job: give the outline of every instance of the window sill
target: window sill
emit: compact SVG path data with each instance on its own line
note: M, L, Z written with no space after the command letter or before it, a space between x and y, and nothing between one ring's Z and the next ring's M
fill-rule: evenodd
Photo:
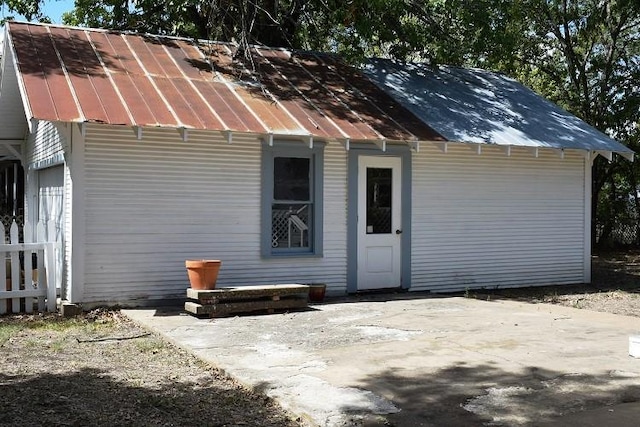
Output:
M299 258L323 258L323 253L314 253L288 252L286 253L277 253L263 254L262 257L264 259L278 259Z

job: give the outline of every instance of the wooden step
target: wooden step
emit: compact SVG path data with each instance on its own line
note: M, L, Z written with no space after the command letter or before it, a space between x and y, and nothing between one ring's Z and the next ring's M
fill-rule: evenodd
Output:
M275 285L257 285L233 287L225 287L212 290L197 290L190 288L187 289L187 298L208 303L230 300L252 299L279 296L280 298L295 295L303 295L307 298L309 291L309 286L298 284L279 284Z
M220 288L212 290L201 290L187 289L187 297L192 300L185 303L185 311L198 316L208 315L212 317L218 317L227 316L232 314L249 313L260 311L269 312L307 308L308 301L309 286L297 284L283 284L279 285L258 285Z
M190 301L185 302L185 311L197 315L210 315L213 317L218 317L227 316L231 314L248 313L259 311L263 311L270 313L279 310L299 309L308 307L307 301L303 299L284 299L272 301L251 301L223 303L204 305Z

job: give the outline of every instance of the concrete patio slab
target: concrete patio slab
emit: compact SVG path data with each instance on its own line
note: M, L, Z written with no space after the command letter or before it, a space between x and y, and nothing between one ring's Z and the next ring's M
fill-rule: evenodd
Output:
M155 309L122 310L126 315L225 371L247 385L277 399L286 408L311 423L322 426L379 425L416 426L459 425L584 425L585 416L591 423L601 417L602 425L637 425L640 406L640 360L629 356L629 336L640 334L640 319L543 304L532 304L509 301L483 301L458 297L443 298L417 294L397 294L388 296L356 297L313 306L312 310L282 314L234 317L215 319L198 319L177 310Z

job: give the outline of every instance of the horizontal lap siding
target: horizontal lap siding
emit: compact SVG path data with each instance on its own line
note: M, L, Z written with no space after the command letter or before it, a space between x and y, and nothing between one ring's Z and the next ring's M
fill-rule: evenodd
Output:
M519 151L509 157L502 151L486 147L480 156L466 147L450 145L447 154L432 148L413 154L412 278L412 290L450 291L485 287L489 288L568 283L577 283L583 281L584 263L584 157L577 153L567 154L563 160L553 152L541 150L538 159L533 154Z
M70 277L67 273L71 262L71 222L71 181L69 173L69 169L65 163L65 150L69 150L69 143L58 127L54 123L46 121L37 121L36 131L28 135L26 147L27 177L25 204L25 216L34 224L38 219L38 208L36 200L38 199L38 172L32 168L36 167L42 169L64 164L64 184L65 188L63 201L64 219L64 235L61 242L63 246L64 266L60 273L62 298L67 298ZM72 126L59 124L59 126Z
M223 263L218 282L220 286L296 282L326 282L331 287L344 289L346 278L345 244L346 226L346 163L344 149L329 145L325 154L325 177L324 258L262 259L260 253L261 226L260 222L261 168L261 148L258 139L234 135L233 144L228 144L218 133L190 132L187 142L182 141L175 130L144 130L142 140L136 140L131 129L92 125L88 130L85 144L86 180L86 240L85 301L90 302L126 302L175 296L184 297L188 285L184 259L221 259Z
M0 102L0 115L3 119L2 135L4 138L22 140L27 129L27 123L18 81L15 67L13 65L14 57L13 52L8 43L3 43L5 55L4 61L4 66L2 70L2 102Z
M54 159L59 163L58 159L64 152L64 147L66 144L66 140L59 132L57 128L52 122L42 121L38 121L36 131L29 136L27 147L27 161L29 164L47 162Z

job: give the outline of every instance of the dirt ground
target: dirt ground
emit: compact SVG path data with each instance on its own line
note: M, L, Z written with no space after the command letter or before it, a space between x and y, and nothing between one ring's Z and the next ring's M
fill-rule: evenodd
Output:
M607 253L594 256L592 262L592 283L588 285L570 285L498 290L470 291L469 296L479 298L504 298L535 303L551 303L570 307L630 316L640 317L640 251L636 251Z
M0 316L0 425L23 426L39 425L66 426L96 425L177 426L203 425L216 426L300 426L301 422L264 396L244 388L218 370L139 327L116 311L95 310L75 319L63 319L56 315ZM550 303L631 316L640 316L640 252L608 254L594 257L593 283L589 285L533 288L497 291L469 292L467 296L479 298L507 298L536 303Z
M0 425L5 426L121 426L299 426L298 422L280 408L278 404L262 395L247 390L221 372L142 329L116 311L96 310L76 319L64 319L56 315L0 316Z

